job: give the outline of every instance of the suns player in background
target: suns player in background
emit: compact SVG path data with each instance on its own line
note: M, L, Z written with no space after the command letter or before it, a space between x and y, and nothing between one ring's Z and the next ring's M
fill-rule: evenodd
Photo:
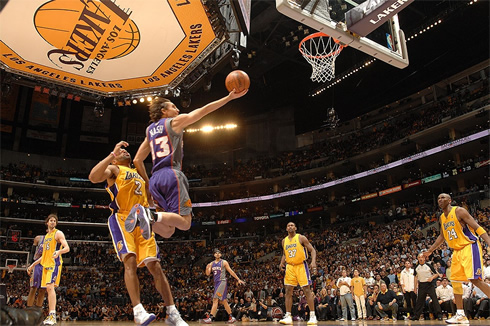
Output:
M181 170L183 154L183 132L186 127L198 121L208 114L218 109L233 100L244 96L248 90L237 93L233 90L227 96L206 105L187 114L181 114L178 108L169 99L161 98L154 99L149 107L149 115L152 122L146 131L146 138L140 146L134 159L134 163L139 173L148 184L152 198L161 211L157 213L141 207L135 207L129 215L137 217L128 221L139 222L145 238L151 233L150 228L155 232L165 237L174 232L176 228L187 231L191 225L191 218L192 206L188 191L188 180ZM153 165L151 179L149 179L143 162L151 152ZM131 225L126 225L128 229L135 228Z
M288 235L282 241L283 253L280 264L280 269L285 271L284 283L286 287L286 313L283 319L279 320L281 324L292 324L293 322L291 314L293 289L298 285L302 288L305 294L310 311L309 325L317 324L316 314L315 316L314 296L310 286L312 284L311 277L307 262L308 256L308 250L311 254L311 262L310 266L314 274L317 274L316 259L316 251L305 236L296 233L297 228L294 222L288 222L287 227Z
M113 151L93 168L89 176L90 181L94 183L106 182L106 189L110 195L112 200L109 206L112 212L108 220L108 225L117 255L124 265L124 278L133 308L135 324L146 326L157 318L153 313L147 313L140 301L140 285L136 268L146 266L152 275L154 280L156 289L161 295L167 307L167 323L177 326L187 326L175 306L168 281L161 268L159 251L153 232L147 240L142 237L139 227L126 231L124 226L130 210L134 205L139 204L143 207L148 207L145 182L135 169L131 167L131 155L123 147L128 147L128 142L120 141L115 147Z
M61 276L62 262L62 254L68 253L70 249L63 232L57 229L58 219L57 215L53 214L49 214L45 221L48 230L43 242L43 249L41 257L31 264L28 268L28 274L31 274L36 265L41 264L43 268L41 286L46 288L48 295L49 314L44 321L44 325L52 325L56 324L56 298L55 287L59 286Z
M439 248L445 240L449 247L454 250L452 255L451 276L450 276L457 308L457 313L451 318L446 320L446 323L455 324L468 324L469 322L464 313L462 296L463 294L462 282L470 281L484 292L490 298L490 286L483 281L483 269L482 248L478 237L481 237L490 247L490 238L488 234L475 220L468 212L465 208L451 205L451 198L449 194L441 193L438 197L438 205L443 210L439 221L441 226L440 234L432 246L423 254L428 258L436 248Z
M225 309L229 316L228 319L228 323L233 323L237 321L233 315L232 317L232 312L227 300L228 284L227 285L226 271L237 280L239 285L243 285L246 283L241 280L231 268L226 260L221 259L221 251L217 249L214 252L215 260L209 263L206 267L206 275L210 275L213 274L214 287L213 302L210 315L203 321L208 324L212 323L216 315L219 300L222 303Z
M30 276L30 289L27 300L27 307L33 306L36 300L35 306L42 307L46 291L46 287L41 287L43 267L41 264L36 264ZM39 259L42 255L43 249L44 235L39 235L34 238L30 256L31 258L30 264L31 263ZM37 293L37 301L36 298L36 291Z

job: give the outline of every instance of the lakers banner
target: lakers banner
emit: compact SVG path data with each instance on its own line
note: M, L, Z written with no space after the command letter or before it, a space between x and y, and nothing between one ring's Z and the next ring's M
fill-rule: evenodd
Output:
M147 0L143 1L123 0L9 0L0 14L0 61L13 71L48 80L56 83L104 94L112 94L163 87L176 82L176 77L186 70L191 71L198 62L204 51L208 52L210 47L219 45L201 0Z

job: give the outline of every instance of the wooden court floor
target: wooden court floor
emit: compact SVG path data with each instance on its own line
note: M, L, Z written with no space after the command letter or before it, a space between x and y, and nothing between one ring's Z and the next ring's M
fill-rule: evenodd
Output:
M429 320L425 321L399 321L395 322L365 321L324 321L318 322L318 325L339 325L352 326L356 325L363 326L392 325L422 326L429 325L448 325L444 321L432 320L434 321ZM60 321L55 325L72 326L136 326L132 321L110 322L112 321L99 321L95 322L89 321ZM282 324L276 322L238 322L232 325L239 326L278 326ZM490 325L490 320L470 320L470 325ZM209 326L220 326L231 325L224 322L215 322ZM166 325L163 321L156 321L150 324L151 326ZM207 325L207 324L196 322L189 322L189 326ZM306 322L294 322L293 326L307 326Z

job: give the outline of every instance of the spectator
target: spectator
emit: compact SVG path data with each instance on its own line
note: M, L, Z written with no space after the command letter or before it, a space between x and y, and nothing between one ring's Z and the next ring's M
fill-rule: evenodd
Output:
M388 290L385 282L381 283L380 291L377 297L375 310L381 316L382 320L387 321L389 320L388 316L386 312L391 310L393 322L397 320L398 305L396 302L396 294L392 290Z
M338 279L336 284L339 289L341 305L342 307L342 316L339 320L341 321L348 320L348 316L347 309L350 308L350 315L352 321L356 320L355 314L355 310L352 297L351 290L351 278L347 276L347 272L346 269L342 270L342 276Z

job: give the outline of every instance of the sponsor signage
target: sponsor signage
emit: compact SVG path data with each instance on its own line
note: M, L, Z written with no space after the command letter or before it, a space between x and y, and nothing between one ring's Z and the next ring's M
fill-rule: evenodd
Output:
M75 182L90 182L90 180L88 179L82 178L70 177L69 180Z
M234 222L235 223L242 223L247 222L247 218L237 218L239 219L235 219Z
M407 7L407 6L415 0L368 0L346 12L345 17L348 30L364 37L382 25L399 12Z
M71 207L71 203L55 203L55 206L58 207ZM108 209L108 206L107 207Z
M323 211L323 206L317 206L319 207L315 207L309 208L305 211L309 212L307 213L319 211Z
M442 178L441 174L435 174L437 175L433 175L422 179L422 183L427 183L432 182L438 180Z
M397 192L401 191L402 190L402 186L401 185L399 186L394 187L379 191L379 196L382 196Z
M490 164L490 160L483 160L485 161L477 162L475 165L476 168L483 167L481 166L486 166Z
M378 193L373 193L369 194L361 196L361 200L365 200L377 197L378 195Z
M296 211L285 212L284 215L286 217L291 216L302 215L303 213L303 211L295 210Z
M219 220L215 222L218 224L230 224L231 222L232 221L228 219L226 220Z
M203 225L214 225L216 224L215 221L204 221L200 223Z
M417 181L410 182L406 184L403 185L404 190L405 189L417 186L421 184L422 183L421 180L417 180Z
M269 218L269 216L265 215L261 216L257 216L253 218L255 221L264 220L268 220Z
M196 0L148 0L142 1L122 0L11 0L5 3L0 15L0 61L12 71L51 82L81 89L105 95L160 88L167 85L174 86L178 84L177 77L184 71L192 71L202 59L201 57L218 47L222 41L217 38L206 12L203 2Z
M278 214L270 214L270 216L269 216L271 219L276 218L284 217L284 214L280 213L276 213Z

